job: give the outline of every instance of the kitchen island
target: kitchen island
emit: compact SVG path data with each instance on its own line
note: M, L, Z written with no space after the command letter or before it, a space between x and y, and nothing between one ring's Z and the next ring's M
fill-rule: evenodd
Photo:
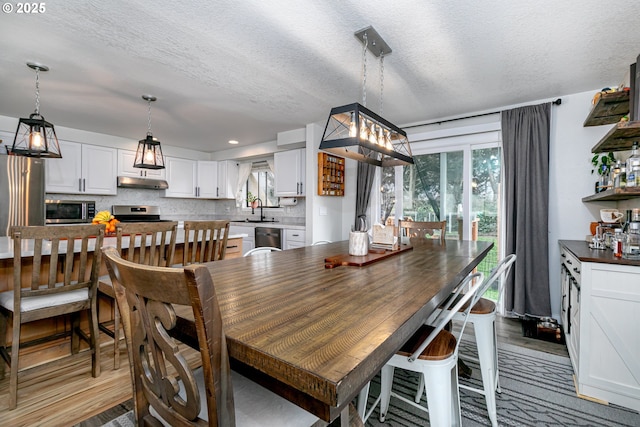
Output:
M591 249L585 241L560 240L562 300L561 312L568 350L575 374L577 394L613 403L640 411L640 337L638 333L640 322L640 261L614 257L610 249Z
M66 319L38 321L24 325L21 334L21 343L64 332L70 327ZM13 239L3 235L0 239L0 292L8 291L13 289ZM242 256L242 243L247 234L230 234L228 238L225 259L237 258ZM100 299L99 303L100 323L111 319L112 314L111 305L114 300L108 300ZM179 229L176 236L176 252L174 258L174 263L181 262L184 245L184 235L183 230ZM23 244L23 254L33 254L33 240L25 240ZM116 237L104 237L103 246L116 246ZM95 249L95 239L89 239L89 252L93 253ZM103 260L100 275L108 275L106 267ZM50 246L43 245L43 254L48 254L51 250ZM140 236L137 237L134 247L140 247ZM74 250L80 252L80 241L77 241ZM63 241L61 245L65 251L67 246ZM9 334L7 343L12 342ZM30 263L28 257L25 262ZM130 237L123 237L124 240Z

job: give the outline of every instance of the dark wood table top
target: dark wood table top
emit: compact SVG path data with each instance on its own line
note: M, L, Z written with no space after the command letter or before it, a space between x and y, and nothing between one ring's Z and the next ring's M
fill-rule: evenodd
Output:
M457 283L472 271L491 249L493 243L449 240L444 244L435 241L363 267L341 266L330 269L325 268L325 258L348 253L348 242L339 242L216 262L207 264L212 275L223 318L229 353L234 369L243 370L252 378L327 421L334 420L366 383L419 327ZM187 321L183 327L187 335L194 334ZM180 311L182 317L189 318L189 312Z

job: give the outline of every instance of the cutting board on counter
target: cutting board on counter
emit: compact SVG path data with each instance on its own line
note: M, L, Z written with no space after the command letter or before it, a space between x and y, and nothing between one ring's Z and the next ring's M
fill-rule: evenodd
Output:
M401 245L399 249L394 251L378 249L370 249L368 254L364 256L354 256L347 254L342 254L326 258L325 259L325 268L333 268L341 266L355 266L360 267L368 265L402 253L413 249L413 247L408 245Z

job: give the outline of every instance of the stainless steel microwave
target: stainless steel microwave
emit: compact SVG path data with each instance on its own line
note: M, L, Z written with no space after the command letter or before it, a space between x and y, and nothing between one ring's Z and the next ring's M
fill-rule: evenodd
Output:
M61 224L84 223L90 223L96 212L95 201L67 200L45 200L45 224Z

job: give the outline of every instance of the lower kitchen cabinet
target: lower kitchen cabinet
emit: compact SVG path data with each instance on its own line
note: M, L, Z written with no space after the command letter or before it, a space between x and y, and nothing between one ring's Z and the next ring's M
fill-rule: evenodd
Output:
M287 250L288 249L292 249L306 246L305 237L305 231L296 229L285 229L283 236L283 249Z
M247 236L242 238L242 255L255 247L255 227L251 226L241 226L231 224L229 232L230 235L244 234ZM226 249L229 250L229 248Z
M640 324L640 266L581 261L568 247L578 242L572 242L567 246L561 241L560 246L562 269L562 313L568 350L575 373L578 394L599 399L640 411L640 336L637 329Z
M225 259L230 259L242 257L243 253L243 238L228 238L227 243L225 255Z

